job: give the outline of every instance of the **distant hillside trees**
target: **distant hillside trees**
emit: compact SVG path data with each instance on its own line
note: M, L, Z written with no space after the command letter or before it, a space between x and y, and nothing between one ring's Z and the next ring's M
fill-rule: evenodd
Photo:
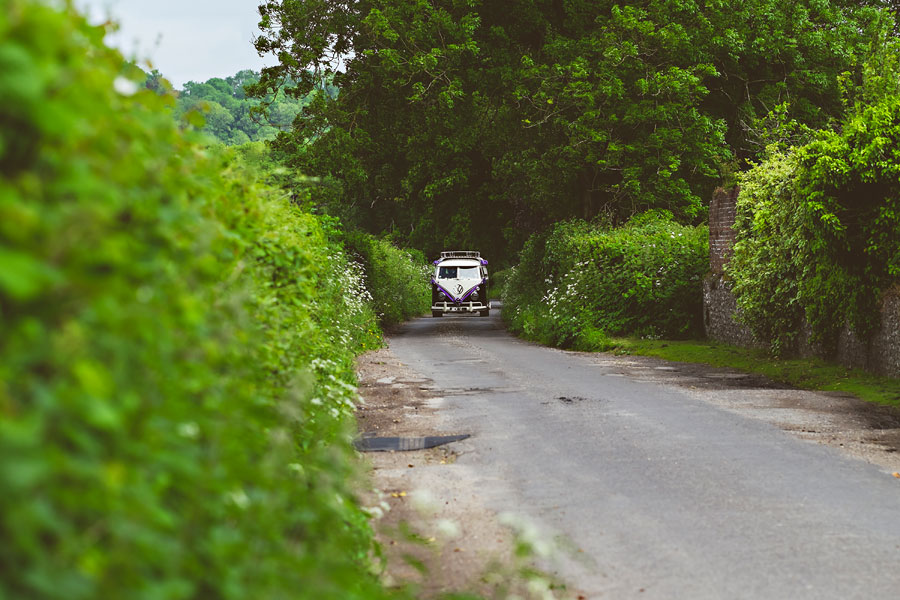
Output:
M180 119L192 111L198 111L205 116L204 130L226 145L239 145L247 142L273 140L280 131L290 130L295 117L309 101L306 97L297 98L285 95L282 91L274 95L270 90L263 98L249 98L245 91L245 86L257 83L260 77L258 72L247 69L225 78L211 78L204 82L188 81L182 90L176 92L175 116ZM163 75L155 70L147 75L144 87L157 91L164 91Z

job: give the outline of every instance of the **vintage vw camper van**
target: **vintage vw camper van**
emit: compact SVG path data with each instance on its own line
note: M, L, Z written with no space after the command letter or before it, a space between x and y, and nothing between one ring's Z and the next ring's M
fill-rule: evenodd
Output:
M431 282L432 286L432 317L440 317L447 313L478 313L482 316L488 316L490 312L488 289L489 278L487 268L488 261L482 258L478 251L446 251L441 253L441 258L434 261L435 269Z

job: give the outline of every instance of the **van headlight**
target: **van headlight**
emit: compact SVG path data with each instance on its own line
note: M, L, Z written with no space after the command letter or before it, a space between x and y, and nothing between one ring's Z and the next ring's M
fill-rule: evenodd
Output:
M479 294L477 290L476 291L472 293L470 297L472 301L478 301L479 299Z

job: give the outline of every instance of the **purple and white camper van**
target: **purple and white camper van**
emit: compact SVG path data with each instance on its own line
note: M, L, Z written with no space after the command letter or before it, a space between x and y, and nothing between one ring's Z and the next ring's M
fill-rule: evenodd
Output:
M488 261L482 258L478 251L446 251L441 253L441 258L434 261L435 269L431 282L432 286L432 317L440 317L447 313L478 313L482 316L489 316L490 304L488 294L488 286L489 278L487 268Z

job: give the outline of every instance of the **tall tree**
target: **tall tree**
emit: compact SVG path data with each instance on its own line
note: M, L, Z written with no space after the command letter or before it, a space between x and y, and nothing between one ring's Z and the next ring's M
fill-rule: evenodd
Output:
M721 0L647 0L629 3L581 0L362 0L271 0L260 5L262 35L256 42L258 51L278 55L281 64L265 69L251 93L262 96L292 77L294 95L317 94L290 131L275 142L295 167L323 179L320 196L330 209L375 231L388 231L432 253L445 246L476 245L497 254L554 220L602 213L617 221L645 208L664 207L686 221L702 219L706 198L725 170L753 155L754 120L787 101L791 118L819 126L841 113L837 75L854 68L879 17L875 7L822 0L748 0L739 5ZM326 94L321 84L331 81L341 90L337 97Z

